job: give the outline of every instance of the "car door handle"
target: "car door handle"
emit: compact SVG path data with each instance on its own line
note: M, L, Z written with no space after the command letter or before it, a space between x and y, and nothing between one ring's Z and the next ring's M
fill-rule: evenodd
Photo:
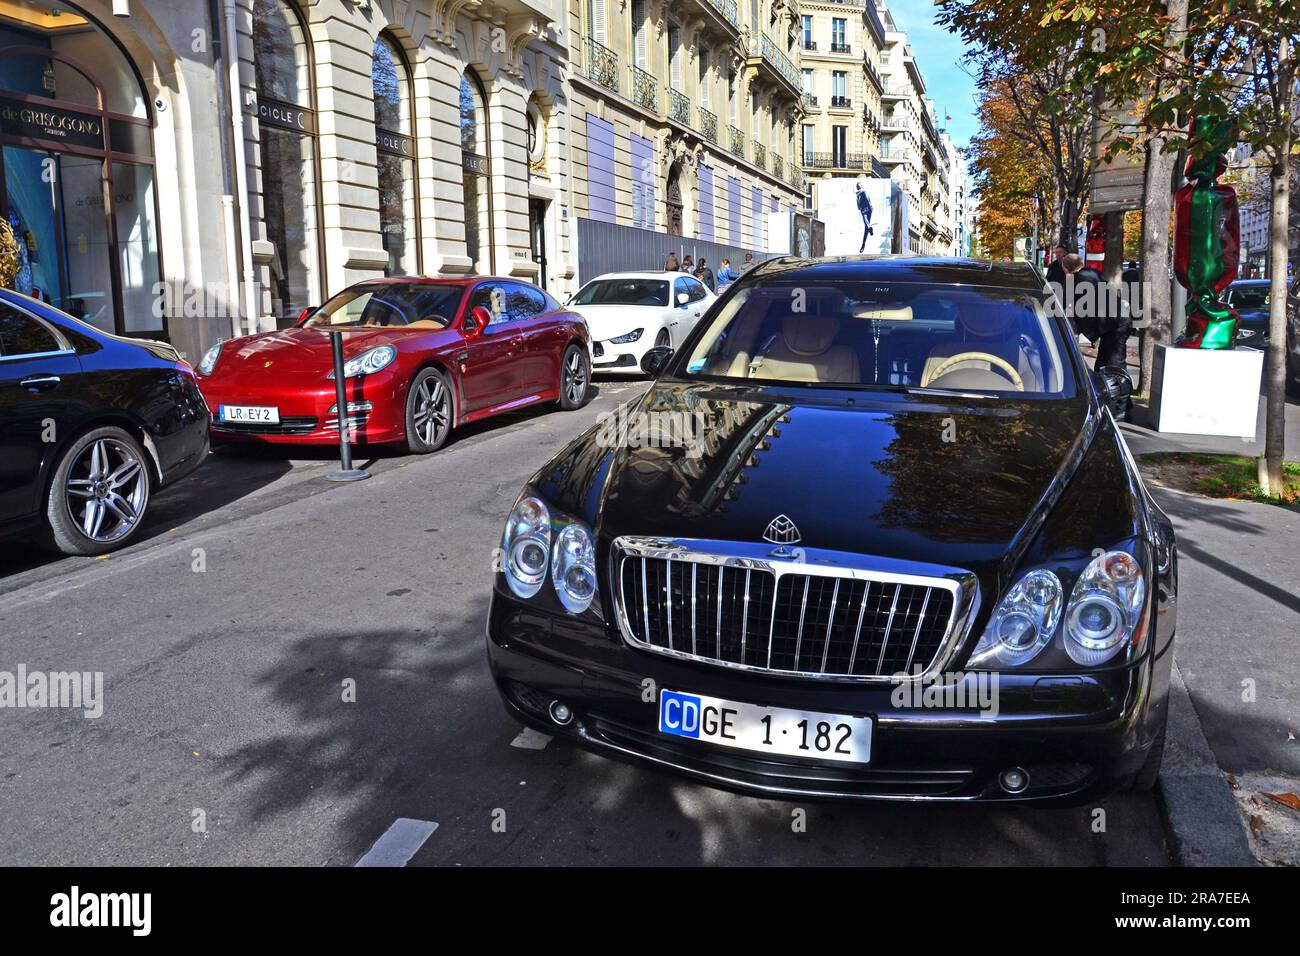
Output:
M53 389L61 383L61 377L54 375L47 375L43 376L33 376L20 380L19 387L32 391L40 391Z
M467 351L464 351L456 355L455 360L457 362L463 362L468 360L471 354Z

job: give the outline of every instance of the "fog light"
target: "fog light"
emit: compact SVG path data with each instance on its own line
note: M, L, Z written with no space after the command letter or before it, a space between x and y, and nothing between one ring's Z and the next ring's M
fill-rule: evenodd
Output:
M999 776L999 785L1007 792L1012 794L1021 792L1028 786L1029 778L1028 772L1021 768L1011 768L1003 771Z
M571 710L567 705L560 701L556 700L551 703L550 708L550 715L552 720L558 725L563 726L569 724L573 718L573 714Z

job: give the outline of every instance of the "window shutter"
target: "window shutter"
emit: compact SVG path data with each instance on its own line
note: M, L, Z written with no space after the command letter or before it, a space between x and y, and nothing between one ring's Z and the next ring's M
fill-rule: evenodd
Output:
M634 46L634 61L637 68L647 69L647 62L648 58L645 4L644 0L634 0L632 7L632 22Z
M605 0L589 0L590 23L591 35L598 43L605 44L607 39L606 32L606 21Z

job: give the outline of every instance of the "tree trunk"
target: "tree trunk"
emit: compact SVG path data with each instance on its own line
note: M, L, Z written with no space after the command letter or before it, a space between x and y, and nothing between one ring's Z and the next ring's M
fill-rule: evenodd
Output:
M1177 153L1166 149L1166 137L1162 134L1155 134L1149 140L1144 182L1144 201L1142 215L1142 266L1144 318L1147 324L1141 338L1140 398L1150 401L1152 371L1156 345L1169 343L1171 336L1170 292L1169 278L1170 258L1169 237L1172 208L1171 184Z
M1284 490L1286 362L1287 326L1287 275L1290 193L1288 156L1290 152L1292 136L1287 133L1285 143L1279 150L1283 160L1272 167L1272 199L1270 233L1270 299L1269 342L1265 367L1265 396L1266 414L1264 462L1259 474L1265 494L1280 495Z

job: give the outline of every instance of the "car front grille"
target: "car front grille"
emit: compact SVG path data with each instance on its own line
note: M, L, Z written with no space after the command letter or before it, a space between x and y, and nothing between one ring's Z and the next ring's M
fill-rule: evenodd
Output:
M312 433L317 427L317 418L308 416L297 417L293 416L285 416L278 424L268 423L221 422L214 419L212 424L213 430L235 434L266 435L306 435Z
M613 552L619 624L627 641L644 649L719 665L784 675L851 680L887 680L902 672L912 677L941 667L970 612L976 588L973 576L955 569L924 569L941 574L902 573L899 562L883 562L860 556L838 555L834 561L786 547L708 543L619 538Z

